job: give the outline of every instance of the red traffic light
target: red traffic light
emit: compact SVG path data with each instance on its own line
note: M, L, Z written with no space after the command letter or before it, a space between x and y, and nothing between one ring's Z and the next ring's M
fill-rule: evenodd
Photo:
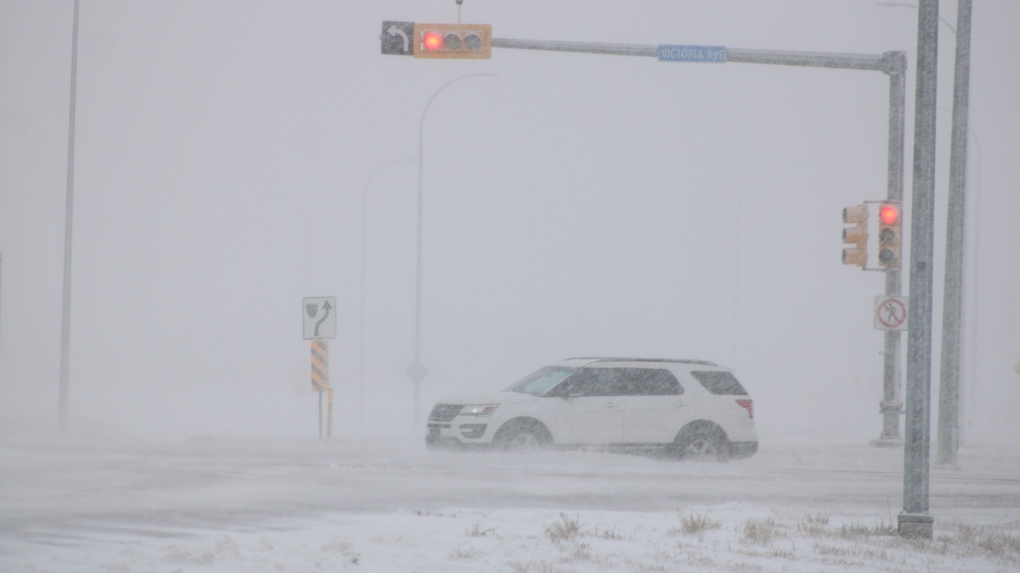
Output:
M902 221L900 215L900 205L896 203L880 204L878 212L879 218L879 248L878 259L880 268L893 269L900 268L900 254L901 240L900 236Z
M485 24L435 24L413 23L413 57L420 58L443 59L489 59L491 55L491 25Z
M433 32L428 32L424 34L422 41L425 48L429 50L437 50L443 46L443 40L440 34Z
M899 220L899 209L893 205L883 205L880 210L879 215L881 221L887 225L895 225Z

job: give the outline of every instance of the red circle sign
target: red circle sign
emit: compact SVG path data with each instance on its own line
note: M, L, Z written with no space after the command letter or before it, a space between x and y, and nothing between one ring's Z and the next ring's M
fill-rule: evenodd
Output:
M880 324L886 328L894 329L903 325L907 317L907 309L905 305L900 299L890 298L880 302L876 310L876 317Z

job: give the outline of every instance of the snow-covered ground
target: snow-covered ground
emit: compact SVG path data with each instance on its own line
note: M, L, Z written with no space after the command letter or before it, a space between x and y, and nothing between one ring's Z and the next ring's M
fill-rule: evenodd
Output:
M959 469L932 468L931 511L935 518L935 541L908 541L888 534L902 505L902 451L853 445L768 444L750 460L725 463L689 462L593 452L549 452L527 455L427 452L418 440L253 441L206 438L173 443L112 440L0 440L0 572L72 571L264 572L337 571L517 571L521 572L616 571L1020 571L1020 449L962 449Z

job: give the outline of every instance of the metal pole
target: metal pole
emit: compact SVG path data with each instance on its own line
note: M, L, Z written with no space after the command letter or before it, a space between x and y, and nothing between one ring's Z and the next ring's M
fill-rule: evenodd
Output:
M726 63L748 63L878 71L886 71L888 66L887 55L784 51L772 50L727 48ZM503 48L630 56L658 58L660 52L657 45L649 45L533 40L492 38L492 47Z
M63 277L62 323L61 332L61 348L58 415L60 432L66 432L68 424L68 397L71 289L72 248L73 195L75 136L77 53L79 12L79 0L75 0L73 11L72 54L70 93L69 126L66 194L65 205L65 231Z
M898 519L898 531L901 536L932 538L933 517L928 514L929 504L931 365L932 269L934 233L934 196L937 70L938 0L922 0L919 8L915 116L910 270L908 331L906 433L904 459L904 508Z
M364 419L364 378L365 340L365 308L366 226L367 196L372 183L383 170L397 163L415 161L417 159L398 159L385 164L377 169L369 179L363 192L361 211L361 244L360 277L359 336L358 385L358 417L359 427L363 427Z
M936 464L956 466L959 443L959 399L962 317L966 182L971 12L971 0L959 0L957 22L953 113L951 141L950 180L948 200L948 212L942 343Z
M328 403L327 426L327 438L332 438L333 416L333 389L331 386L328 390Z
M438 89L429 100L424 109L420 120L419 135L418 176L417 225L416 258L416 291L415 314L415 338L414 361L407 371L414 384L413 395L413 419L414 427L418 428L420 411L420 384L428 372L421 360L421 301L422 279L422 224L423 202L423 145L424 123L428 111L435 98L449 86L459 81L473 77L484 76L496 76L492 73L475 73L462 76L449 81Z
M887 52L889 66L887 70L890 83L889 106L887 197L890 201L903 201L903 189L905 125L905 81L906 57L903 52ZM903 406L899 396L899 388L901 379L900 360L901 336L899 331L887 330L884 335L883 370L883 398L879 405L883 419L882 432L878 440L871 442L875 446L899 446L903 443L900 435L899 420ZM901 270L885 271L885 293L888 297L901 295Z
M971 252L971 294L969 340L969 377L965 386L967 390L967 399L963 402L967 406L968 416L968 423L972 422L975 408L978 355L977 350L977 335L980 316L979 312L980 242L980 234L981 176L981 145L976 130L969 128L970 134L974 137L975 165L975 182L972 195L973 218ZM966 432L961 432L961 437L966 441L967 436Z

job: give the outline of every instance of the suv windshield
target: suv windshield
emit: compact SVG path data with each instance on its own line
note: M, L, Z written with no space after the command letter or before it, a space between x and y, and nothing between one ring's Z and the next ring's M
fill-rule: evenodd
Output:
M543 395L562 381L576 372L576 368L564 367L545 367L529 375L506 389L506 391L510 391L535 395Z

